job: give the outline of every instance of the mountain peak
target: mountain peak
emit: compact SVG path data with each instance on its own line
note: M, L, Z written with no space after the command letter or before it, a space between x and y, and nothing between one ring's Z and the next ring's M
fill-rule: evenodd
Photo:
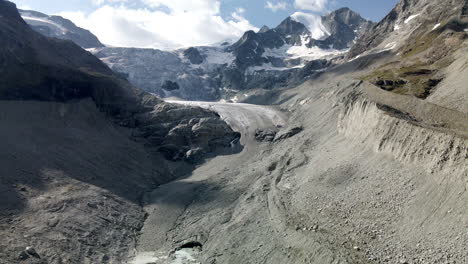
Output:
M298 34L306 34L310 33L310 32L304 24L290 16L281 22L275 29L278 33L285 34L285 35Z
M268 31L271 29L267 26L265 25L257 32L259 33L263 33Z
M18 12L15 4L11 2L7 1L0 1L0 14L1 14L0 18L5 18L18 21L22 21L22 20Z
M343 8L338 9L325 16L324 17L325 20L334 20L342 23L349 24L357 24L359 23L369 21L363 18L362 18L360 14L347 7L343 7Z
M336 10L331 12L332 13L342 13L351 12L356 13L353 10L348 7L342 7Z

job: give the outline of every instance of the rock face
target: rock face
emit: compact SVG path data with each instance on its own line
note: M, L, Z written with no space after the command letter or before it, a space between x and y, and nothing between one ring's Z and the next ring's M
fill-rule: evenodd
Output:
M467 112L467 106L459 103L467 98L465 90L466 77L466 69L460 66L466 61L466 47L465 43L467 38L468 18L463 14L468 1L462 0L445 1L443 6L435 1L415 0L402 1L380 22L371 30L360 39L347 55L348 59L355 59L359 57L364 57L369 54L396 54L399 58L378 67L364 78L384 90L415 97L458 111Z
M68 40L72 41L84 48L93 48L104 47L104 45L99 41L97 37L87 30L76 26L74 23L69 20L59 16L49 16L45 14L35 11L24 10L20 10L20 13L23 19L36 31L46 36L51 37Z
M355 40L366 33L374 26L373 22L364 19L357 13L347 8L342 8L333 12L326 16L322 17L322 23L331 35L327 38L320 41L316 41L315 44L324 49L331 47L341 50L353 47Z
M411 38L416 34L435 30L452 19L458 18L463 19L464 10L467 2L464 0L457 0L445 1L443 5L435 1L427 0L405 0L399 2L393 10L382 20L378 23L370 30L360 38L356 42L347 55L348 58L353 58L365 52L378 47L381 49L389 48L402 43Z
M259 32L247 31L238 42L228 46L212 47L192 47L185 50L165 51L146 49L122 48L104 48L91 51L117 72L128 74L128 79L138 87L163 97L175 96L189 100L218 100L222 98L234 100L235 96L245 90L258 89L271 89L291 85L291 80L301 81L328 66L331 63L323 63L323 59L330 59L343 54L352 45L354 40L359 37L371 27L373 23L362 18L356 13L347 8L343 8L322 17L302 13L298 13L286 19L274 29L263 27ZM168 81L176 82L181 89L169 90L160 88ZM307 74L302 68L308 68ZM307 67L310 63L314 67ZM298 75L303 78L298 80Z
M163 89L167 91L171 91L178 90L180 88L178 84L175 82L170 81L166 81L162 86L162 90Z

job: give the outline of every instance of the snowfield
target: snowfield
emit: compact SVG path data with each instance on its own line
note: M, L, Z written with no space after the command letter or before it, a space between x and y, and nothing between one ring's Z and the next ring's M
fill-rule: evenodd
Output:
M308 62L319 59L327 59L335 57L343 54L349 51L346 49L342 50L332 49L334 48L326 49L322 49L316 46L311 47L307 47L306 43L310 42L310 36L305 35L301 37L302 46L286 45L281 46L283 47L272 49L266 49L262 56L262 57L266 58L270 58L270 57L282 59L288 66L284 67L276 67L269 63L264 64L260 66L255 66L247 68L247 73L251 74L255 72L264 70L269 71L281 71L304 67Z

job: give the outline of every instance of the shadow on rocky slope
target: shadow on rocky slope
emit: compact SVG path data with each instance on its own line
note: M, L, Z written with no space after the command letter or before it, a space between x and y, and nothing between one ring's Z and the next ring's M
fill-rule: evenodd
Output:
M124 262L131 249L145 216L140 206L141 195L144 191L170 181L192 170L198 162L202 162L208 155L231 147L240 137L239 133L233 131L216 113L197 107L171 105L134 87L95 57L70 41L47 38L32 30L21 18L14 4L1 0L0 5L0 96L0 187L1 193L0 198L0 234L4 238L1 244L0 263L16 263L22 260L28 263L91 263ZM22 251L28 246L34 246L40 259Z

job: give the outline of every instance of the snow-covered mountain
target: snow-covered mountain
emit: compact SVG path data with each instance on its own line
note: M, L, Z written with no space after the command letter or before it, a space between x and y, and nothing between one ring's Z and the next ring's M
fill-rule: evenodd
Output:
M115 70L126 75L129 80L139 87L163 97L175 96L190 100L217 100L222 98L236 100L241 96L247 95L244 91L254 89L271 89L288 85L295 76L307 76L323 69L329 65L331 60L339 56L343 56L353 44L355 40L372 27L373 23L364 19L358 14L347 8L343 8L322 17L315 15L297 12L283 21L280 25L272 29L265 26L258 32L248 31L235 44L224 43L218 46L204 47L194 47L173 51L164 51L149 49L119 48L104 48L89 50ZM167 83L174 83L171 89L167 90Z
M258 89L271 89L287 86L295 81L299 81L322 70L331 64L335 58L344 56L349 49L362 34L370 29L374 24L348 8L341 8L325 16L296 12L273 29L264 26L258 32L248 31L234 44L225 42L217 45L168 51L152 49L104 47L95 36L88 31L78 28L70 21L57 16L49 16L33 11L21 11L22 18L37 31L47 36L71 40L87 49L135 85L145 90L163 97L174 96L189 100L209 100L230 99L235 101L248 95L247 90Z
M216 100L220 98L220 90L222 70L231 65L235 58L232 53L225 51L223 47L198 47L184 50L168 51L164 51L153 49L125 48L109 48L89 49L89 51L99 58L114 70L120 73L138 87L156 94L162 97L176 96L187 99L196 100ZM174 83L173 88L168 88L167 83L169 82Z
M317 59L327 58L331 58L344 53L349 49L356 39L369 29L370 29L373 23L364 19L358 14L347 8L342 8L322 17L305 13L297 12L283 21L280 25L273 29L266 30L266 28L257 33L252 31L246 32L240 40L229 48L236 56L236 65L242 68L255 66L249 71L257 71L262 69L273 70L280 70L305 66L307 62Z
M62 39L72 40L77 44L84 48L89 48L104 47L104 45L99 41L97 37L87 30L78 27L71 21L59 16L51 16L35 11L23 10L19 10L22 17L34 30L46 36L51 37Z

